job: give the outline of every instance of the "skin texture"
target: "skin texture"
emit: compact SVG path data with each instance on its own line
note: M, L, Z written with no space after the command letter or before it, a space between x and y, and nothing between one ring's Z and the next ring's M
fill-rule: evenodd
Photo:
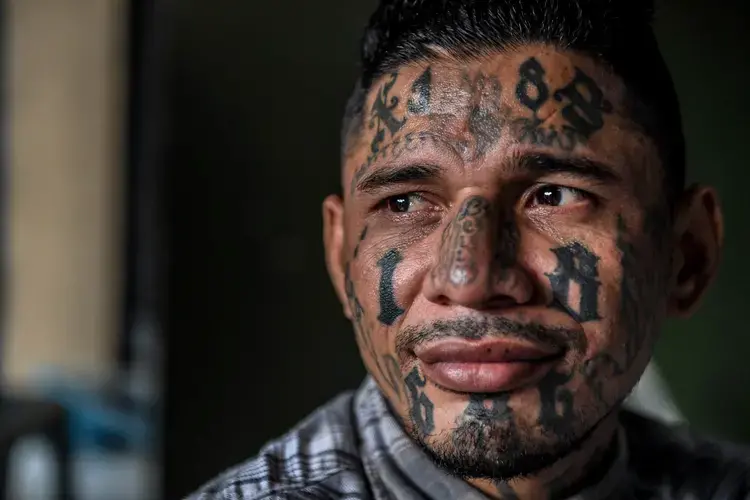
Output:
M350 143L342 172L344 197L331 196L323 203L324 231L328 269L347 316L352 320L363 360L410 435L439 462L491 496L502 498L553 498L597 479L596 463L608 462L620 405L648 364L661 322L668 315L685 316L692 311L715 273L724 230L714 191L698 186L688 189L671 214L663 195L662 168L656 147L629 116L624 84L589 58L543 46L528 46L473 62L444 58L404 67L377 80L367 99L362 133ZM459 393L443 389L426 376L413 350L418 344L449 337L472 339L499 337L552 347L560 354L547 374L512 390L496 394Z

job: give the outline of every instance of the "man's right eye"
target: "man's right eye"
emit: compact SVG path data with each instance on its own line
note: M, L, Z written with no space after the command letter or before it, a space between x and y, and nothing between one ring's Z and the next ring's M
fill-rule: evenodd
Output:
M390 197L385 200L385 205L390 212L397 213L409 213L417 211L424 208L428 202L421 196L417 193L407 193Z

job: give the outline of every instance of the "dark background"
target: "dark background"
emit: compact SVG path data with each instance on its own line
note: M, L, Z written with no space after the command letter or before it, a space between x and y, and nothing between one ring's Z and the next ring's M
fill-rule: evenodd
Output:
M359 0L277 0L273 2L181 0L173 3L161 26L171 35L161 69L167 78L159 109L164 110L165 200L164 225L166 301L161 311L167 337L165 448L165 498L179 498L228 466L252 456L264 442L284 432L306 414L342 389L355 388L364 374L351 333L324 271L319 205L326 194L339 190L339 125L343 107L355 77L359 35L375 2ZM750 399L748 395L750 339L745 292L750 276L745 255L748 241L745 220L749 203L747 162L750 62L746 32L748 7L739 2L722 2L674 1L663 5L656 27L681 98L688 146L690 179L715 185L722 195L727 232L722 271L701 311L691 321L669 324L657 349L657 359L682 410L699 429L750 443Z

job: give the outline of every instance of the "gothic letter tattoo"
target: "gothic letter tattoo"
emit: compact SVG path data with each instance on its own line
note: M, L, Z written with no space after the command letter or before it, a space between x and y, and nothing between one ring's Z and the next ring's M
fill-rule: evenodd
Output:
M601 319L598 313L598 291L600 283L598 279L598 271L597 266L599 258L580 243L575 242L566 246L552 249L558 260L556 269L551 273L546 274L550 282L554 299L553 305L567 312L578 322L583 322ZM569 294L571 281L577 283L580 289L580 303L574 308L569 302Z
M558 101L568 100L569 104L562 109L562 115L577 134L584 139L588 139L593 133L601 129L604 124L603 113L612 113L612 104L604 98L603 91L597 86L596 82L577 67L574 79L566 86L556 91L553 97ZM581 88L589 95L588 99L580 92Z
M538 422L545 429L550 431L559 436L566 436L570 435L574 418L573 407L573 395L564 385L570 380L571 376L553 370L546 375L539 384L538 388L540 396L541 407Z
M381 274L379 286L380 312L378 319L381 323L388 326L392 325L399 316L405 311L397 305L395 298L393 280L397 264L402 261L402 255L395 249L391 249L377 263L381 270Z
M521 118L513 122L520 142L546 146L555 146L568 151L574 149L577 144L585 141L595 132L601 129L604 124L603 114L612 112L613 106L604 96L603 92L592 78L576 67L574 79L565 86L555 91L553 95L555 101L567 104L560 110L565 123L559 129L554 125L543 125L545 119L539 116L540 109L549 101L550 90L545 81L545 70L536 58L531 57L519 66L519 79L516 89L516 97L520 103L532 112L532 118Z
M420 378L418 369L414 368L405 379L405 383L411 395L411 408L410 415L413 422L424 436L432 433L434 429L434 406L432 402L422 389L426 384L426 378Z
M406 118L397 119L393 112L400 102L398 96L389 96L390 92L398 77L398 73L394 72L389 75L389 79L383 84L376 97L371 109L369 127L376 130L375 134L371 143L371 153L375 155L378 153L383 142L386 138L386 130L392 136L398 132L406 122Z
M477 420L499 422L512 420L512 411L508 404L510 397L510 393L489 394L473 393L469 395L469 404L464 413L465 416Z

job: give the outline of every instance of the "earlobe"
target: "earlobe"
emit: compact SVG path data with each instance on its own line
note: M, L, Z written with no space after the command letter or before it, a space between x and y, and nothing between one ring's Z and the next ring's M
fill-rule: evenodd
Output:
M322 206L323 224L323 236L327 269L336 293L342 305L346 317L351 319L351 313L346 299L344 249L345 243L344 220L343 203L340 197L336 195L330 195L324 201Z
M695 186L686 192L676 213L676 244L672 264L671 290L667 312L673 317L688 317L693 313L717 273L724 236L723 219L716 192L712 188Z

